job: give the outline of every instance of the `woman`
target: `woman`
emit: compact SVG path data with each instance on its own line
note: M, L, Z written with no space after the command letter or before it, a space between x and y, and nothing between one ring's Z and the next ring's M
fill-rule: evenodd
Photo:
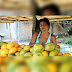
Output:
M42 19L39 21L40 30L42 30L40 32L36 32L34 33L31 41L29 45L32 46L34 46L35 43L39 43L43 45L44 45L51 42L56 45L57 45L56 38L55 36L48 32L48 31L50 27L50 23L48 19L46 18Z

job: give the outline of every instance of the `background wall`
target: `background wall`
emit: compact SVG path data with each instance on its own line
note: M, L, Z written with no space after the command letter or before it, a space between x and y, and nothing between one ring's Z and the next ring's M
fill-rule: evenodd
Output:
M13 22L15 23L10 23L10 27L9 27L9 23L5 24L7 23L3 23L1 24L0 22L0 33L4 33L4 38L2 38L3 41L7 41L11 40L10 37L10 29L11 27L11 33L12 41L25 41L29 40L30 41L32 37L32 30L33 22Z

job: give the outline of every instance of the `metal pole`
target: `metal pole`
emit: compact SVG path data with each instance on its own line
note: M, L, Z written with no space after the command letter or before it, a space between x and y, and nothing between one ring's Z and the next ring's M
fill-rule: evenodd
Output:
M11 30L11 24L9 22L10 34L10 39L12 43L12 39Z
M52 35L53 33L53 23L51 23L52 29Z
M18 43L19 41L19 21L18 23Z
M18 21L17 23L17 42L18 40Z
M20 33L19 29L20 31L19 27L19 23L18 21L17 28L17 38L19 43L19 33L20 35L19 31Z
M51 34L53 34L53 23L50 22L50 28L51 32L50 30Z
M33 24L32 33L32 37L35 31L36 23L36 16L33 16Z

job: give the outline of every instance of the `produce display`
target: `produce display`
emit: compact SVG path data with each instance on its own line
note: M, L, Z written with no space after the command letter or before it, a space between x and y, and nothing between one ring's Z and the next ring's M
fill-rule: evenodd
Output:
M19 45L19 44L15 42L16 43L10 42L8 44L6 43L2 44L1 47L0 52L0 56L71 56L71 54L70 53L66 53L62 54L64 53L59 53L61 48L59 47L61 46L57 45L56 46L52 43L49 43L45 45L44 45L37 43L32 47L28 45L23 45L25 44Z

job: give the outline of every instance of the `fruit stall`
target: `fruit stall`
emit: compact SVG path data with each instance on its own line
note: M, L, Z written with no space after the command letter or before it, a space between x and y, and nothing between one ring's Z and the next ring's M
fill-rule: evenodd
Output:
M0 42L0 56L71 56L71 50L72 52L71 48L72 50L72 45L69 45L69 48L67 44L67 47L66 44L63 44L57 43L56 47L53 43L49 43L45 45L40 44L36 43L33 47L29 46L29 41L28 44L24 42L21 41L20 43L19 38L18 36L17 39L19 41L14 41L12 40L11 29L11 25L10 27L10 41L6 42ZM47 16L47 18L51 21L49 22L57 21L60 20L58 21L67 20L71 20L72 18L71 16ZM28 21L32 21L32 17L28 18L29 17L21 17L21 15L19 20L19 17L15 17L18 19L14 20L16 19L12 20L11 21L15 22L13 21L19 22L19 21L23 22L24 20L24 22L30 20ZM33 33L35 30L35 18L33 22L34 23L33 26ZM65 32L65 34L66 32L69 38L70 36L67 31L64 30L66 29L60 28L63 29ZM38 19L44 18L42 16L40 17L41 16L37 16L37 20ZM18 34L17 34L19 37L20 33L19 32L20 28L18 28ZM52 30L50 30L52 33L53 34L53 26L52 29ZM11 17L6 17L9 18ZM61 27L60 24L59 26ZM52 23L50 24L52 25Z

